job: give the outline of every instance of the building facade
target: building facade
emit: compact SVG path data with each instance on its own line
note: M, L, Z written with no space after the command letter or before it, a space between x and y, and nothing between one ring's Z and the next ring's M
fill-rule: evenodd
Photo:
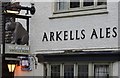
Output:
M120 1L118 0L103 0L101 3L101 0L90 0L90 2L87 2L87 0L74 0L74 2L71 0L66 1L62 0L57 1L59 2L35 2L36 13L33 15L30 21L30 50L32 54L36 55L38 59L37 68L29 72L22 72L21 76L30 76L25 73L33 74L31 75L34 76L50 76L53 78L58 78L63 76L66 78L70 78L77 77L81 78L94 77L96 78L101 77L120 77L120 53L119 46L120 48L119 36L120 38L119 32L120 28L119 27L120 21L119 23L120 17L119 13L120 11ZM16 71L16 76L20 74Z

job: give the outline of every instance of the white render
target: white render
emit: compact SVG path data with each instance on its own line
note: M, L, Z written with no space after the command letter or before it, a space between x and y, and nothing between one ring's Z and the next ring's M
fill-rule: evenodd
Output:
M111 28L110 32L111 31L113 27L117 27L117 33L118 31L118 2L108 2L111 0L108 0L107 10L105 11L108 11L108 14L104 14L92 15L84 16L70 17L64 18L48 19L53 16L53 3L49 2L39 2L35 3L36 11L35 15L32 16L30 23L30 38L31 52L39 52L45 50L67 50L71 49L75 50L90 49L98 49L103 48L107 49L114 48L114 49L119 47L118 42L118 35L116 38L110 37L112 38L107 38L99 39L101 38L95 39L90 39L90 35L91 35L93 29L97 29L96 30L99 37L99 29L102 28L103 30L104 36L105 34L105 30L108 26L109 27ZM48 32L64 31L68 31L72 30L74 32L76 30L81 30L83 29L85 30L86 38L83 40L78 40L56 41L46 41L42 42L43 34L45 31L48 35L50 33ZM113 34L113 32L110 33ZM63 35L64 34L60 35L63 36Z
M120 4L119 2L120 0L115 0L117 1L112 0L108 0L107 7L107 9L102 11L108 12L108 14L103 14L83 16L70 17L64 18L62 18L48 19L55 16L55 17L58 15L54 15L53 12L53 3L51 2L35 2L36 13L33 15L30 21L30 50L32 54L42 53L46 52L48 53L60 51L67 50L103 50L105 49L118 50L120 46L119 43L120 45L119 36L120 38L119 32L120 28L119 27L120 21L119 23L120 18L119 14L120 10ZM73 30L71 31L79 30L83 30L81 29L85 29L86 38L82 40L76 40L70 41L72 40L62 41L42 41L43 34L45 31L48 35L49 32L64 31L68 31ZM99 39L101 38L95 39L96 38L90 39L90 35L91 35L93 29L97 29L96 30L99 37L99 29L101 28L103 29L104 37L105 35L105 31L109 26L111 29L111 31L113 27L117 27L117 36L116 38L112 38L114 37ZM39 63L38 62L38 67L36 70L33 66L33 71L29 72L24 72L19 69L19 73L16 69L15 76L43 76L44 74L44 68L43 64ZM111 76L118 76L120 73L120 65L118 61L117 62L113 62L110 66L111 66L112 73L111 71ZM93 71L93 64L91 63L90 62L89 67L91 67L89 71ZM93 73L95 72L89 72L89 76L93 76ZM113 32L110 33L113 34ZM63 36L63 35L64 34L60 35ZM114 1L112 2L110 1ZM51 73L47 73L49 74Z
M113 65L113 71L112 75L115 76L119 76L120 78L120 62L114 62Z

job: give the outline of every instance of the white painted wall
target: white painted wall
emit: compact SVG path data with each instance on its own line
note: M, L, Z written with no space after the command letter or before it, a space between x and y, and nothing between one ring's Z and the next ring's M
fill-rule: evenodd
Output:
M118 44L118 36L115 38L107 38L99 39L101 38L95 39L90 39L90 35L91 35L93 27L95 29L99 35L99 29L102 28L103 30L104 36L105 34L105 28L109 27L111 28L115 26L118 28L118 2L108 2L107 8L108 14L93 15L87 16L70 17L68 18L50 19L48 18L52 16L53 12L53 7L52 3L48 2L38 2L36 3L35 4L36 11L35 15L32 16L30 23L31 23L30 28L30 38L31 52L34 52L44 50L57 50L74 49L80 49L99 48L112 48L119 47ZM83 30L81 29L85 29L86 37L84 40L78 40L69 41L71 40L63 41L51 41L45 42L47 41L42 42L43 33L46 32L46 33L60 31L68 31L73 30L71 31L79 30ZM112 0L107 0L110 1ZM62 34L61 36L63 36Z
M57 50L74 49L89 49L106 48L117 48L119 47L118 42L118 36L115 38L107 38L99 39L101 38L95 39L90 39L91 34L93 29L97 29L96 30L99 37L100 30L98 29L102 28L103 29L104 37L105 35L105 31L107 27L111 27L111 32L112 30L113 27L117 27L119 31L118 18L118 12L119 14L118 5L118 1L120 0L116 0L115 2L112 0L108 0L107 8L108 14L92 15L88 16L84 16L72 17L67 18L49 19L53 14L53 3L51 2L34 2L35 4L36 12L32 17L30 21L30 38L31 52L34 52L44 50ZM48 32L64 31L68 31L72 30L75 36L75 30L77 30L81 31L83 28L85 31L86 38L82 40L76 40L70 41L72 40L62 41L43 41L42 42L43 34L45 31L48 35L50 33ZM30 6L30 2L21 2L21 5L24 6ZM16 19L21 22L26 29L26 25L25 20L24 20ZM26 11L21 11L21 14L24 14L25 12ZM61 34L61 39L63 36L63 34ZM113 34L114 34L113 32L110 33Z
M113 65L113 76L119 76L119 72L118 74L119 68L119 62L114 62Z
M118 75L120 78L120 61L117 63L119 63L118 66Z
M101 48L114 48L119 47L118 41L120 36L119 35L115 38L111 38L113 37L106 39L108 38L99 39L101 38L95 39L90 39L90 36L92 32L93 27L97 32L99 35L99 29L102 28L103 30L104 36L105 34L105 29L108 27L112 28L112 27L116 26L118 29L119 31L119 24L120 22L118 20L119 16L118 14L120 10L119 11L118 5L118 1L120 0L116 0L116 2L112 2L108 2L107 7L108 14L93 15L87 16L82 16L65 18L51 19L48 18L51 17L53 13L53 6L51 2L36 2L35 4L36 12L32 17L30 21L30 49L32 50L29 50L33 53L37 51L46 50L57 50L74 49L88 49L92 48L96 49ZM42 42L43 32L50 33L48 32L64 31L68 31L73 30L71 31L79 30L83 30L81 29L85 29L86 37L84 40L78 40L69 41L71 40L63 41L54 41ZM43 76L43 65L39 63L38 64L38 68L36 69L35 70L33 66L33 71L28 72L24 71L21 71L21 70L20 66L17 67L15 71L15 76ZM119 75L118 70L119 65L118 62L114 62L116 63L113 63L113 73L112 71L113 76L117 76ZM22 3L25 5L28 5L24 3ZM112 0L107 0L110 1ZM63 36L62 34L61 36Z

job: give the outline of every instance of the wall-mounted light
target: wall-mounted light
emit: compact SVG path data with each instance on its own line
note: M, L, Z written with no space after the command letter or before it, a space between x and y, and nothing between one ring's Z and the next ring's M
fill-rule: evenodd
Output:
M17 64L8 64L9 73L10 72L14 72L16 65Z

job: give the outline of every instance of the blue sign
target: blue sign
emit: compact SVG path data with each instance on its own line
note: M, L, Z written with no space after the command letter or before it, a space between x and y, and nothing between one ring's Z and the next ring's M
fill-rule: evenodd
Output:
M30 60L30 58L28 57L20 57L21 61L20 62L22 72L23 71L32 71Z

